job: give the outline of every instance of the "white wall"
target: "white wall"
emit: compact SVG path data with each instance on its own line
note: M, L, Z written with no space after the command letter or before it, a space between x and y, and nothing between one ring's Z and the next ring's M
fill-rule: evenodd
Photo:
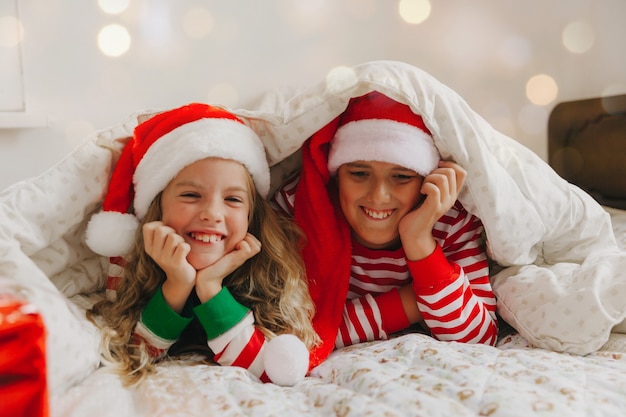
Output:
M237 0L221 1L179 0L133 0L122 14L110 15L100 10L97 0L18 0L24 34L22 46L26 108L29 113L50 120L48 126L22 129L0 129L0 190L17 181L39 174L68 154L90 131L112 126L138 110L178 106L193 101L220 103L236 108L249 106L266 90L286 85L307 87L321 80L332 67L383 59L401 60L422 68L461 94L471 106L502 131L520 141L545 159L547 155L546 129L548 113L558 102L626 92L626 58L623 43L626 38L626 1L622 0L473 0L431 0L432 9L429 19L419 25L405 23L398 14L398 0ZM127 27L132 41L129 51L117 58L107 57L99 50L97 39L100 28L115 23ZM548 74L559 87L556 98L543 106L532 106L526 95L526 82L536 74ZM568 23L581 20L591 29L592 48L583 53L571 53L563 46L562 35ZM205 37L189 36L189 21L209 15L211 19L202 27L211 29Z

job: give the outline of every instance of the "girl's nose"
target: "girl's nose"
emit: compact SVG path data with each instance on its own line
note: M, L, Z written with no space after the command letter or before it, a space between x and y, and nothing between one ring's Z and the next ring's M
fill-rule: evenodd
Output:
M209 221L220 222L223 218L223 212L218 204L212 203L208 203L203 205L202 210L201 208L200 216L203 221Z

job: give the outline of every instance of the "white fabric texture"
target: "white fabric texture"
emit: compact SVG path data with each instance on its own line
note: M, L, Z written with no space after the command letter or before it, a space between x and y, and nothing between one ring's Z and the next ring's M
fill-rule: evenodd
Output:
M503 268L493 276L492 282L498 301L498 312L529 341L539 347L578 354L586 354L597 350L607 341L611 329L626 318L626 252L618 250L608 213L586 193L559 177L546 162L515 140L497 131L478 114L455 92L419 68L400 62L376 61L329 74L324 80L308 89L293 93L279 91L268 94L256 110L235 112L247 118L266 145L271 165L276 165L293 153L312 134L344 111L350 98L375 90L409 106L422 117L442 157L456 161L468 171L466 185L459 198L464 207L484 222L488 244L488 255ZM276 176L281 179L280 166L275 166Z
M0 290L30 301L38 307L44 320L47 335L46 342L48 386L52 396L62 393L94 371L99 364L100 338L98 331L86 318L84 309L76 306L81 294L91 294L103 288L106 276L105 271L106 260L90 251L84 242L85 228L91 214L98 209L106 190L113 155L119 154L125 140L131 133L137 117L132 117L125 123L98 133L87 139L65 158L42 175L13 185L0 193ZM104 145L98 144L99 139Z

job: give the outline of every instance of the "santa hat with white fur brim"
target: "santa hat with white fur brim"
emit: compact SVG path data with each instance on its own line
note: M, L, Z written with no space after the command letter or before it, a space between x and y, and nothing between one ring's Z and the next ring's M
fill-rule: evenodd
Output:
M408 106L394 102L381 94L374 92L361 99L355 99L340 119L339 127L330 143L330 149L328 159L328 167L330 175L334 175L339 167L346 163L358 161L378 161L396 164L414 171L422 176L426 176L436 168L440 158L430 133L420 116L413 113Z
M263 145L256 133L233 114L223 109L204 104L194 103L156 115L137 126L133 136L125 146L114 169L102 207L103 211L93 216L88 225L86 235L86 243L95 252L104 256L123 256L130 252L140 220L144 217L152 201L183 168L204 158L215 157L239 161L250 172L258 192L265 198L269 192L270 175Z

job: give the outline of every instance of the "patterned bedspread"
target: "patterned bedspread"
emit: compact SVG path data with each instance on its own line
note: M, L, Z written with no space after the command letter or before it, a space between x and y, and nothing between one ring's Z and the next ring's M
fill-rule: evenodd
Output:
M134 390L124 389L115 377L101 369L53 402L53 417L78 417L93 415L105 417L134 416L326 416L447 416L552 416L556 417L597 416L621 416L626 408L626 335L613 334L610 341L602 350L584 357L532 348L517 334L505 337L497 348L485 346L440 342L422 334L408 334L391 340L349 347L335 352L307 378L296 386L288 388L254 382L245 370L179 361L165 362L159 366L158 372Z

